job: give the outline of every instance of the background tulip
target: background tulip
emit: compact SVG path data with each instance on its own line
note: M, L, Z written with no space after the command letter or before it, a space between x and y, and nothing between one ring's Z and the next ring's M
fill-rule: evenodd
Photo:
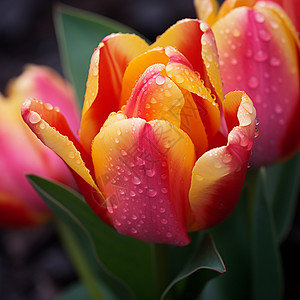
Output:
M300 33L300 22L299 18L300 12L300 8L299 1L297 0L258 0L261 1L268 2L268 1L277 3L278 4L283 8L289 17L292 21L297 31L299 37Z
M260 1L250 0L246 1L228 0L223 3L218 13L214 12L215 17L211 23L216 40L220 57L220 66L225 93L237 89L244 90L253 101L257 111L257 117L259 121L259 137L255 140L251 160L253 166L266 165L291 156L299 149L300 141L299 129L300 125L299 115L300 111L299 42L296 32L290 20L280 6L270 1ZM205 5L200 6L201 1L195 1L196 6L199 17L204 17ZM291 4L297 1L287 1ZM211 3L215 1L207 1Z
M44 202L38 195L27 181L25 174L31 173L64 183L70 185L74 184L71 174L62 161L41 143L35 137L24 123L20 114L20 108L22 103L27 97L42 98L48 99L49 103L47 107L49 109L58 105L67 117L73 129L76 130L79 124L79 119L74 95L71 86L52 70L46 67L35 66L31 65L26 67L25 71L16 79L11 82L8 88L8 98L0 97L0 164L1 168L0 181L0 226L11 227L18 227L36 225L48 219L50 215L50 211Z
M171 27L151 46L136 35L124 34L114 34L104 38L92 55L82 116L79 142L69 129L62 114L54 110L46 110L47 105L35 100L29 100L23 105L22 115L26 123L44 143L62 157L72 170L80 188L89 204L101 219L121 233L149 242L167 243L177 245L187 245L190 240L186 232L207 228L218 224L232 212L240 196L255 132L255 110L249 97L243 92L229 93L223 102L223 96L216 47L212 32L207 24L198 20L183 20Z

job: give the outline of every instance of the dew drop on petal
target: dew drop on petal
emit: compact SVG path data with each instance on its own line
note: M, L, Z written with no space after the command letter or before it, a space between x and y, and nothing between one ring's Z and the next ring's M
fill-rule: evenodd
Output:
M155 197L157 195L157 191L154 189L148 189L147 191L147 195L150 197Z
M160 75L158 75L155 79L156 84L159 85L163 85L165 82L165 77Z
M196 174L198 175L195 175L196 180L199 181L203 181L204 177L202 175Z
M128 155L127 154L127 153L123 148L121 151L121 155L124 156Z
M262 62L268 59L268 57L267 53L261 50L258 50L255 55L254 58L257 62Z
M230 163L232 160L232 155L229 153L225 153L223 157L222 156L222 161L225 163Z
M168 190L167 188L161 188L161 192L165 194L169 191Z
M41 118L39 114L35 112L31 112L29 117L29 121L30 123L35 124L41 121Z
M141 183L141 179L138 177L136 176L135 175L132 179L133 184L138 185Z
M172 238L172 233L171 232L167 232L166 235L167 238Z
M149 177L153 177L155 174L155 169L149 169L147 170L146 171L146 175Z
M255 89L253 88L257 88L259 83L257 78L255 76L251 76L248 82L248 85L249 87Z
M283 110L282 111L282 107L278 104L276 104L275 107L275 111L277 114L281 114Z
M131 230L132 233L135 234L137 233L137 230L136 229L132 227Z
M271 40L271 36L270 33L263 29L261 31L260 29L258 33L261 40L267 42Z
M161 219L161 224L165 225L169 223L168 222L167 219Z
M278 58L274 57L273 56L270 60L270 62L271 66L277 67L275 66L280 66L281 62Z

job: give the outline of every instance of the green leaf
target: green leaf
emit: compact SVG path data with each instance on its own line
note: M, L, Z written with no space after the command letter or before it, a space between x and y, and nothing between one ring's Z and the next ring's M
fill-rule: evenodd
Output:
M287 236L291 228L296 209L300 185L300 152L287 162L277 164L266 169L267 191L274 217L276 230L279 242L282 242Z
M200 298L202 300L249 300L251 296L251 252L248 222L248 208L245 189L233 214L221 224L210 230L215 240L216 245L222 255L227 271L226 273L208 282Z
M66 75L75 88L76 93L80 106L82 107L84 96L88 72L89 66L89 62L94 50L105 36L117 32L132 33L136 31L122 24L105 17L63 5L57 5L54 16L56 32L60 50L62 63Z
M76 283L63 292L62 294L55 298L55 300L91 300L91 299L84 285L80 283Z
M115 277L119 278L131 289L138 299L155 299L154 290L150 288L145 294L145 286L154 287L153 276L153 270L151 256L151 244L142 242L127 236L121 235L101 221L79 195L62 186L33 175L29 175L28 178L30 182L47 203L54 212L59 217L75 230L82 229L89 237L102 264L104 269L108 269L108 274L111 272ZM127 295L125 299L133 299L133 295Z
M254 219L253 217L252 238L252 264L253 292L253 300L263 300L267 299L278 300L282 299L283 291L282 273L279 249L272 211L267 200L265 174L260 170L257 180L256 194L253 213Z
M185 264L179 273L168 286L160 299L174 299L174 295L177 294L176 299L187 300L192 300L197 298L207 282L213 278L225 272L225 267L212 238L209 234L206 233L197 241L196 235L193 239L192 246L194 249L193 254ZM170 256L174 262L174 257L180 259L183 255L184 248L172 248L173 255Z
M92 255L91 249L84 250L84 245L91 241L101 262L102 277L108 276L111 280L109 284L110 292L119 289L118 295L124 296L116 299L159 299L163 290L167 289L161 299L166 299L175 292L179 295L183 293L190 296L180 299L191 299L198 294L208 280L225 271L223 263L216 249L212 239L208 235L203 236L199 233L193 234L193 239L189 246L183 247L145 243L127 236L121 235L101 221L79 195L70 189L30 174L28 179L58 217L64 221L73 231L63 235L66 236L76 232L75 241L68 242L71 249L78 245L78 249L71 251L72 255L78 256L82 255L83 260L88 261L88 257ZM120 279L132 290L135 297L127 292L117 280L112 281L115 277ZM94 283L86 285L96 294L98 288ZM160 271L162 276L157 276L163 282L156 282L155 277ZM88 262L83 262L83 272L88 272L84 268L88 267ZM87 281L90 275L88 274L84 276ZM89 267L94 274L98 272ZM168 268L164 274L164 265ZM191 283L198 282L195 286ZM109 276L110 272L115 276ZM170 276L165 276L167 272ZM152 249L161 249L155 251ZM156 274L154 272L156 266Z
M126 291L112 280L109 280L110 276L101 268L97 260L94 250L86 234L85 235L79 227L76 231L71 227L66 225L61 221L57 220L56 222L57 228L69 257L73 264L79 276L86 287L91 300L112 300L123 299L124 295Z

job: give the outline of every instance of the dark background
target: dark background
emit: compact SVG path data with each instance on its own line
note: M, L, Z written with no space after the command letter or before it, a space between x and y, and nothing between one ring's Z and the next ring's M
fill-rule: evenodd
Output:
M52 299L65 288L76 281L77 277L65 253L52 223L37 228L24 230L0 230L0 300L48 300ZM30 63L48 65L62 73L52 17L52 10L57 1L47 0L0 0L0 92L5 94L5 87L10 78L17 76L21 73L24 65ZM86 0L69 1L65 0L59 2L79 8L101 14L119 21L133 28L152 41L160 34L177 21L186 17L196 17L192 0L106 0L98 1ZM285 299L292 300L300 298L299 256L300 252L300 220L297 216L290 234L281 247L286 285ZM299 210L296 216L300 215Z

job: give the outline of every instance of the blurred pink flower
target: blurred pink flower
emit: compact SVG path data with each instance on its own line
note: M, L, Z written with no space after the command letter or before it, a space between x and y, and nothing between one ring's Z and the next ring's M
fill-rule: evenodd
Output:
M25 174L34 174L69 185L74 185L71 173L61 160L61 159L39 141L35 137L23 121L20 112L20 108L24 100L29 97L36 98L44 98L50 103L46 109L52 109L51 105L54 107L59 106L66 116L72 129L77 130L80 121L78 112L72 87L62 78L55 72L48 67L29 65L20 76L9 84L7 91L8 97L0 96L0 171L0 226L9 227L19 227L36 225L48 219L51 213L47 206L27 181Z
M212 0L201 1L196 0L195 4L199 18L206 19L210 24L214 33L219 53L221 74L225 93L238 89L246 92L254 103L259 121L259 136L255 141L252 150L253 154L250 159L251 164L257 167L269 164L287 158L296 153L300 145L300 137L299 133L300 123L300 90L299 57L300 42L292 22L281 7L274 2L280 2L289 13L299 11L299 1L290 0L286 1L226 0L217 12L216 1Z

